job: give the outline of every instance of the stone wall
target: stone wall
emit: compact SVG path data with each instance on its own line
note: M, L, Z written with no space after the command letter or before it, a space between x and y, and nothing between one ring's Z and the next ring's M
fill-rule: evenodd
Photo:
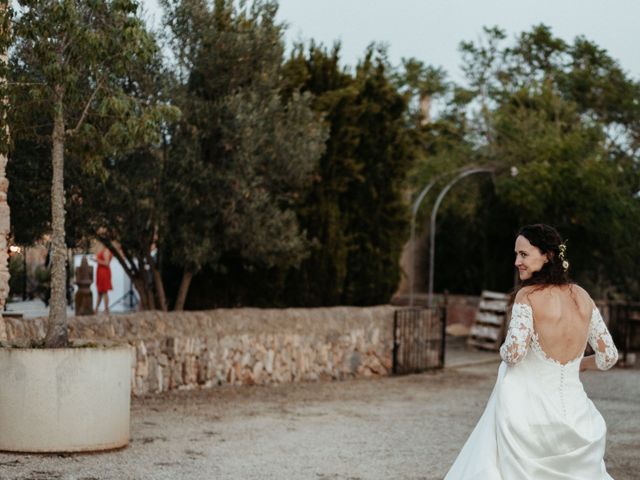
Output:
M134 349L132 390L135 396L177 389L207 388L218 385L267 384L390 374L392 364L392 329L394 306L379 306L367 308L342 307L307 309L263 309L245 308L187 312L140 312L131 314L70 317L70 338L93 341L128 342ZM44 337L46 318L26 319L0 318L0 341L19 344Z

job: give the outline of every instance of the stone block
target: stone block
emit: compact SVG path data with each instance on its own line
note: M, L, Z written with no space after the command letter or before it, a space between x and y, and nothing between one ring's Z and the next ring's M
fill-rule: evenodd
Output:
M227 383L231 385L235 384L236 374L236 369L232 365L228 367L225 377Z
M362 362L362 358L359 352L355 351L354 350L348 358L349 358L348 370L353 373L354 372L359 368Z
M146 378L148 375L148 363L146 359L146 358L143 360L138 360L136 366L135 371L135 375L142 378Z
M241 383L245 385L252 385L256 384L252 371L247 368L242 371L241 378Z
M174 337L166 337L163 352L170 358L176 358L178 354L179 350L179 339Z
M165 353L161 353L157 358L158 364L163 367L167 367L169 364L169 358Z
M266 360L265 369L270 375L271 373L272 375L275 356L275 352L271 349L269 349L267 353Z
M154 386L156 391L161 393L164 389L164 375L162 367L158 364L155 371L155 376L153 386Z
M145 360L146 360L147 356L147 349L145 344L143 341L139 341L136 346L136 354L138 361Z
M260 383L264 368L264 365L259 361L254 364L252 371L252 375L256 383Z
M248 352L243 355L240 363L241 367L250 366L252 362L251 360L252 360L251 354Z

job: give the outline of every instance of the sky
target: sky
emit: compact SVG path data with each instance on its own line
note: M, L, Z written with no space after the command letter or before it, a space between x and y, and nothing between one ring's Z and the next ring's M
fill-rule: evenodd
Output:
M294 42L312 40L330 46L337 40L341 41L342 60L353 67L371 42L385 43L391 64L398 65L403 57L414 57L430 65L442 67L452 80L460 81L462 77L458 47L461 41L477 41L481 36L483 26L498 26L506 30L509 39L539 23L550 26L554 34L569 42L581 34L608 51L633 78L640 81L640 1L636 0L280 0L278 18L288 25L285 38L289 48ZM151 19L158 26L161 14L156 0L141 0Z

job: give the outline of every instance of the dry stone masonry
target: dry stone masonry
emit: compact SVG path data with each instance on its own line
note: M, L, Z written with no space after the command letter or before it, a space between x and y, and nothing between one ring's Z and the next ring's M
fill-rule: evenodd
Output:
M132 346L133 392L135 396L177 389L209 388L219 385L258 385L388 375L391 369L393 340L392 331L394 308L389 305L365 308L341 307L306 309L265 309L245 308L187 312L139 312L135 314L70 317L70 338L97 342L125 342ZM44 337L47 319L24 319L0 318L0 341L17 344Z
M3 131L0 134L0 168L0 316L4 308L9 292L8 244L7 240L10 233L10 210L7 200L7 195L9 184L6 174L6 168L8 159L6 150L8 149L9 141L9 128L6 119L6 109L8 105L8 98L4 95L6 91L7 80L3 75L0 79L0 127ZM7 35L7 31L3 29L9 25L9 21L5 21L9 4L3 0L0 4L0 44ZM4 46L0 53L0 65L3 71L8 61L8 52Z

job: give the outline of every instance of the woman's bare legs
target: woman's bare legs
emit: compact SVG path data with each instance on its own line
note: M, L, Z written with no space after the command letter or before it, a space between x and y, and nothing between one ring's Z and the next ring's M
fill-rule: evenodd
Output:
M99 307L102 300L104 300L104 312L108 314L109 312L109 305L108 292L101 292L103 293L98 293L97 306L96 304L95 313L99 313Z
M95 312L96 314L99 313L99 307L102 300L103 295L102 293L98 293L97 296L97 301L95 309Z

